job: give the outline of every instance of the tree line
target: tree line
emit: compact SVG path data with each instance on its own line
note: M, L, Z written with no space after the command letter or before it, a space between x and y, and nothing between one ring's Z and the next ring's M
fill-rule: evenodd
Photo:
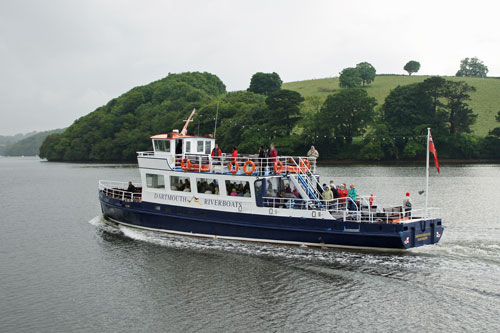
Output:
M459 158L496 157L493 147L500 147L500 130L494 131L486 138L476 138L470 132L470 126L474 123L476 116L469 106L470 94L475 88L463 82L452 82L439 77L432 77L421 83L397 87L390 92L383 105L378 105L375 99L369 96L363 87L343 88L324 99L317 96L302 97L299 93L281 88L282 82L277 73L254 73L247 91L227 92L224 83L214 74L194 72L170 75L160 80L133 89L76 121L62 133L49 135L40 148L40 156L52 161L136 161L136 151L151 150L150 136L180 128L193 108L198 110L189 128L189 133L196 135L214 134L223 151L230 152L232 146L237 145L240 153L255 153L260 145L268 146L273 141L281 154L305 154L312 143L318 148L323 158L378 160L408 159L423 158L425 146L424 136L426 127L432 127L433 135L441 157ZM360 63L357 68L369 73L374 73L368 63ZM365 85L371 83L376 77L364 76Z

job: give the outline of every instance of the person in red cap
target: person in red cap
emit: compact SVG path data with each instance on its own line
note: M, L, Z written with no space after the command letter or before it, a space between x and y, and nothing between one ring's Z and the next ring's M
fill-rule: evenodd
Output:
M409 192L407 192L405 197L403 201L403 207L405 214L404 216L409 217L411 217L412 203Z

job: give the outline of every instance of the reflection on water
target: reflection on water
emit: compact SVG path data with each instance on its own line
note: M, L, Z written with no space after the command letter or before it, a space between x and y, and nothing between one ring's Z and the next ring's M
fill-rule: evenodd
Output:
M78 164L46 163L24 159L0 159L0 186L10 192L4 199L0 229L0 287L0 327L2 331L231 331L319 331L323 332L382 331L496 331L499 326L500 288L497 279L500 274L500 226L495 207L500 194L500 168L495 165L443 166L441 175L431 177L430 202L441 208L446 229L442 241L437 245L404 252L363 251L336 249L327 250L172 236L122 227L118 229L103 224L97 198L97 183L99 179L139 181L139 174L135 167ZM423 188L423 168L416 166L373 166L352 165L319 168L325 182L354 183L362 194L375 194L379 203L400 203L405 192L411 192L415 205L423 205L424 198L416 193Z

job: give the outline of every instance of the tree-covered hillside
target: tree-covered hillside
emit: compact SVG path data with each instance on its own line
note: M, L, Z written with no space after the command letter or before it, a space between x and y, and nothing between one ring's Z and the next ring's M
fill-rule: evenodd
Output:
M58 129L54 130L46 131L30 135L25 138L14 143L10 144L5 147L3 151L3 155L8 156L32 156L39 155L40 148L46 137L52 134L58 133L62 133L65 129Z
M496 125L495 117L500 107L500 78L458 77L443 77L444 79L452 81L463 81L476 88L475 92L471 93L471 100L469 104L476 114L478 115L477 120L472 126L472 132L477 135L483 137L487 135ZM402 86L422 82L431 76L414 75L410 76L404 75L377 75L373 83L365 88L369 96L376 97L379 106L383 104L390 91L398 86ZM310 96L317 96L324 100L327 96L340 90L339 82L339 78L327 78L319 79L284 83L282 88L296 91L306 98Z
M380 87L380 75L366 87L342 88L325 85L312 89L308 82L285 84L292 90L282 89L278 73L256 73L250 82L252 89L227 93L223 82L213 74L195 72L169 75L165 78L144 86L137 87L74 122L65 132L48 136L40 149L40 156L52 161L135 161L137 151L152 150L150 136L181 128L194 107L198 110L189 127L189 134L201 135L214 134L217 117L216 138L223 151L229 153L236 144L240 153L256 153L260 145L267 147L273 142L281 155L304 155L313 143L319 149L321 158L373 160L422 159L425 155L425 136L427 126L431 128L441 158L500 158L500 137L498 130L487 132L482 136L475 134L474 129L480 117L476 111L477 94L494 89L484 82L438 77L410 77L417 82ZM495 111L489 130L498 126ZM490 105L497 95L480 105Z
M209 103L226 92L224 84L214 75L207 73L184 73L182 74L171 74L165 78L144 86L136 87L119 97L111 100L105 105L85 116L75 121L64 133L51 135L45 141L40 149L40 156L53 161L134 161L137 150L151 150L151 143L149 137L154 134L168 132L175 128L181 127L182 122L193 108L199 108Z

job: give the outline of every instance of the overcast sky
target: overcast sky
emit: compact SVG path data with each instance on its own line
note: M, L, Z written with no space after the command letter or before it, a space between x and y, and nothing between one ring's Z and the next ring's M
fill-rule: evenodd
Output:
M174 73L189 71L207 71L217 75L225 84L229 91L246 89L254 72L277 72L285 82L337 76L342 69L364 61L370 62L379 73L405 73L402 68L408 60L417 60L422 64L418 74L455 75L462 58L478 56L489 67L489 76L500 76L500 30L498 20L500 6L498 1L382 1L290 1L257 0L241 1L183 1L153 0L133 1L117 0L53 1L0 0L0 136L36 130L41 131L69 126L73 121L138 85L143 85Z

